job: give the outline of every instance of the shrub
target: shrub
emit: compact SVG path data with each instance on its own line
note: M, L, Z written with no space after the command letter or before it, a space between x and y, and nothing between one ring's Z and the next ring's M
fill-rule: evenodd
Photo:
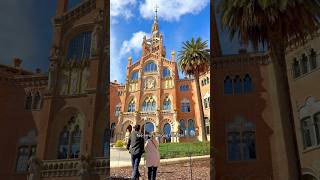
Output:
M123 140L117 140L115 144L115 147L124 147L125 144Z

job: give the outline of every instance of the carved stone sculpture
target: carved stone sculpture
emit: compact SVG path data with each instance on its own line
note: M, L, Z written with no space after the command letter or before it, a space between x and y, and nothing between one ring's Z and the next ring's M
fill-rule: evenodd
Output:
M61 95L65 95L68 94L69 73L68 71L64 69L63 71L62 69L60 80L59 82L60 92Z
M90 75L89 68L87 67L83 69L82 73L81 88L81 89L82 94L87 87L88 87L89 75Z
M48 88L49 92L51 91L53 87L53 82L54 84L53 79L53 75L57 65L56 66L56 62L52 61L50 64L49 68L48 79Z
M101 46L100 43L102 31L101 29L102 29L100 25L98 24L94 27L94 31L92 32L91 41L91 56L93 57L98 55L100 51Z
M147 80L146 78L145 85L145 89L151 89L155 88L155 80L152 78L148 78Z
M71 70L71 74L70 89L70 93L73 94L77 94L78 90L79 74L78 68L74 68Z
M54 60L58 59L59 55L60 52L58 47L55 46L51 48L50 55L50 59Z

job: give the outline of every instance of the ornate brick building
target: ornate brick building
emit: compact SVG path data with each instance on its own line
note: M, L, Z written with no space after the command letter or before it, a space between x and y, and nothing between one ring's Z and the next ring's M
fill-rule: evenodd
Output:
M161 142L177 142L194 140L198 138L201 139L200 135L201 133L198 103L194 79L188 78L180 79L179 77L177 64L175 60L175 52L171 51L171 59L166 59L166 50L164 46L164 39L159 29L159 25L157 15L155 15L152 27L152 34L150 38L143 37L141 58L133 63L132 58L129 56L126 73L126 81L124 85L114 82L110 85L111 100L110 116L112 141L119 139L123 139L126 131L131 131L134 124L140 124L148 132L155 131L163 135ZM210 97L209 72L200 77L201 93L203 100L206 120L208 126L207 130L209 133L209 123L210 111L209 101Z
M293 127L289 124L281 124L281 117L283 112L279 112L279 107L283 102L279 101L279 95L274 70L278 63L272 62L267 52L257 53L248 53L242 49L239 54L231 55L213 54L213 70L211 83L214 83L212 97L214 101L212 102L214 118L211 125L211 134L213 139L211 148L212 162L211 166L215 166L215 179L222 180L255 179L264 180L275 179L279 180L286 179L299 179L297 172L291 168L292 164L297 162L290 158L295 152L293 143L285 145L292 138L297 140L301 170L304 179L316 180L320 179L319 138L319 97L319 84L315 83L319 81L320 58L319 49L320 38L319 31L307 37L304 41L292 40L288 45L286 52L286 57L291 98L294 117L294 133L291 137L286 135L285 131L291 131ZM219 47L219 39L213 23L211 37L211 47ZM214 52L220 51L213 48Z
M56 14L53 18L53 43L50 56L48 75L43 75L22 70L19 66L20 61L16 58L14 67L1 66L0 73L1 89L1 103L0 107L5 113L1 113L1 128L16 129L11 126L19 124L15 131L1 131L3 137L9 137L1 147L8 147L2 150L1 165L0 179L25 179L29 168L29 175L37 177L41 175L41 179L75 179L79 176L93 175L90 179L103 178L108 170L107 152L109 143L106 131L109 124L105 121L106 111L106 77L101 77L107 73L107 66L103 65L107 60L108 55L104 46L107 36L103 33L108 20L107 1L101 0L83 0L79 1L57 0L57 7ZM6 156L8 152L12 154Z

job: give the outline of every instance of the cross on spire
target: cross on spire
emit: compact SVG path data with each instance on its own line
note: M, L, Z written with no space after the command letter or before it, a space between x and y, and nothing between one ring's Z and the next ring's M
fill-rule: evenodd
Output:
M159 6L158 7L156 3L155 10L155 19L157 19L157 15Z

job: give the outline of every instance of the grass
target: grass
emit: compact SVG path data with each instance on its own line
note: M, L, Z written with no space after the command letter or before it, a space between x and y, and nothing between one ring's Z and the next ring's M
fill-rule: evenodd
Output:
M210 153L210 142L203 142L197 141L199 142L194 142L174 143L161 143L160 146L160 155L161 159L175 158L180 157L198 156L205 155L209 155Z

